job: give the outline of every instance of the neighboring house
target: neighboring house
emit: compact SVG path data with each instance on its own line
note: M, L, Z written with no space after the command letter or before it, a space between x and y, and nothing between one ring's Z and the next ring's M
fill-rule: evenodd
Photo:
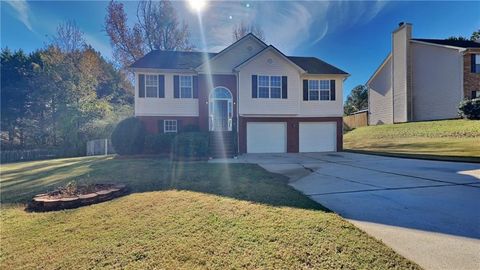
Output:
M392 51L367 82L369 90L369 125L400 123L405 122L458 118L457 108L461 100L471 98L480 97L480 43L469 41L412 38L412 25L407 23L401 23L392 35Z
M342 150L343 81L348 77L347 73L314 57L297 57L287 56L271 45L267 45L252 34L249 34L218 53L185 52L173 51L152 51L130 66L135 74L135 115L144 122L148 133L178 132L188 125L197 125L201 131L209 131L222 135L221 139L228 142L235 140L238 153L322 152Z

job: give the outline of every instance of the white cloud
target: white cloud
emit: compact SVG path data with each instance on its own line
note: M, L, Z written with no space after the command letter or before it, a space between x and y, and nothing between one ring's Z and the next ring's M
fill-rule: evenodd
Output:
M13 9L17 12L18 20L22 22L25 26L28 29L33 32L33 30L30 19L30 9L28 4L26 0L17 0L13 1L6 1L5 3L9 4Z
M227 1L220 2L212 1L202 15L206 44L206 48L202 45L197 16L192 13L184 2L173 2L178 12L179 18L184 18L190 26L192 41L197 45L197 49L217 52L224 48L232 43L232 30L234 26L242 21L246 23L259 25L263 30L268 44L272 44L286 53L293 53L301 46L312 46L319 42L330 33L337 30L351 27L355 25L367 23L376 17L389 2L378 0L369 2L351 1L255 1L250 2L250 7L246 7L245 2Z

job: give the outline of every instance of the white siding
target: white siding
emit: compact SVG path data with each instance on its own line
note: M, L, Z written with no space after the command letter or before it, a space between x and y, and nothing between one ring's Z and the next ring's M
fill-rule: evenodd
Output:
M280 116L313 116L317 117L328 116L342 116L343 110L342 102L343 80L344 76L310 75L304 78L321 79L336 79L336 101L303 101L303 87L301 74L296 67L273 51L269 50L261 54L242 67L238 75L239 81L239 115ZM287 99L278 99L252 98L252 75L265 75L288 76Z
M454 118L458 117L457 110L458 105L463 97L462 85L463 63L462 55L458 50L454 49L437 46L421 44L412 42L412 58L413 80L412 84L413 90L413 109L414 121L430 120Z
M199 110L198 99L175 99L174 97L173 76L178 74L166 73L168 74L160 73L140 73L141 74L161 74L165 75L165 98L139 98L138 83L138 73L135 73L135 115L138 116L199 116Z
M369 125L388 124L393 124L393 111L392 88L392 62L390 57L386 62L381 68L375 76L369 83L369 92L368 96L369 100Z
M393 49L392 47L393 79L393 100L394 122L396 123L409 121L408 116L408 108L409 104L408 99L408 84L407 80L408 64L408 59L409 41L411 33L411 29L409 25L405 25L394 32L392 41Z
M332 117L339 117L343 116L343 82L344 78L343 76L327 75L304 75L301 79L300 87L298 95L298 98L300 102L300 107L299 116ZM318 80L335 80L335 101L316 101L303 101L303 79Z
M233 47L228 49L224 54L220 55L210 62L210 66L211 72L206 69L206 65L202 66L200 72L216 74L215 73L221 74L228 73L233 73L233 68L240 64L252 56L256 54L266 47L265 45L259 42L252 37L248 37L238 43Z

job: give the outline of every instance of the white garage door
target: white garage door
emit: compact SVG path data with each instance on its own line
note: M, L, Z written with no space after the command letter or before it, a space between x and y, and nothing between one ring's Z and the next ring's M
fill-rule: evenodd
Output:
M321 152L336 151L336 122L304 122L299 124L299 152Z
M247 153L282 153L286 152L287 133L286 128L286 123L282 122L247 122Z

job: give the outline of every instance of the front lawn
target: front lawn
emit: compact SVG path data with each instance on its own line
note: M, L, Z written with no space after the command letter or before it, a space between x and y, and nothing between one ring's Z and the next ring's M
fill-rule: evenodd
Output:
M383 154L390 154L411 157L452 160L480 162L480 121L470 120L445 120L441 121L416 122L400 124L371 126L358 128L344 135L344 148L347 150L371 152Z
M108 158L78 158L31 162L1 165L1 228L0 265L2 269L111 269L115 268L144 269L228 269L244 268L253 269L296 269L300 268L319 269L418 269L416 265L403 258L381 243L370 237L335 214L328 211L288 186L286 178L266 171L256 165L234 164L183 163L152 159L117 159ZM48 190L74 179L82 183L95 182L126 183L131 189L131 195L108 202L66 211L43 213L26 213L20 204L29 200L34 194Z

